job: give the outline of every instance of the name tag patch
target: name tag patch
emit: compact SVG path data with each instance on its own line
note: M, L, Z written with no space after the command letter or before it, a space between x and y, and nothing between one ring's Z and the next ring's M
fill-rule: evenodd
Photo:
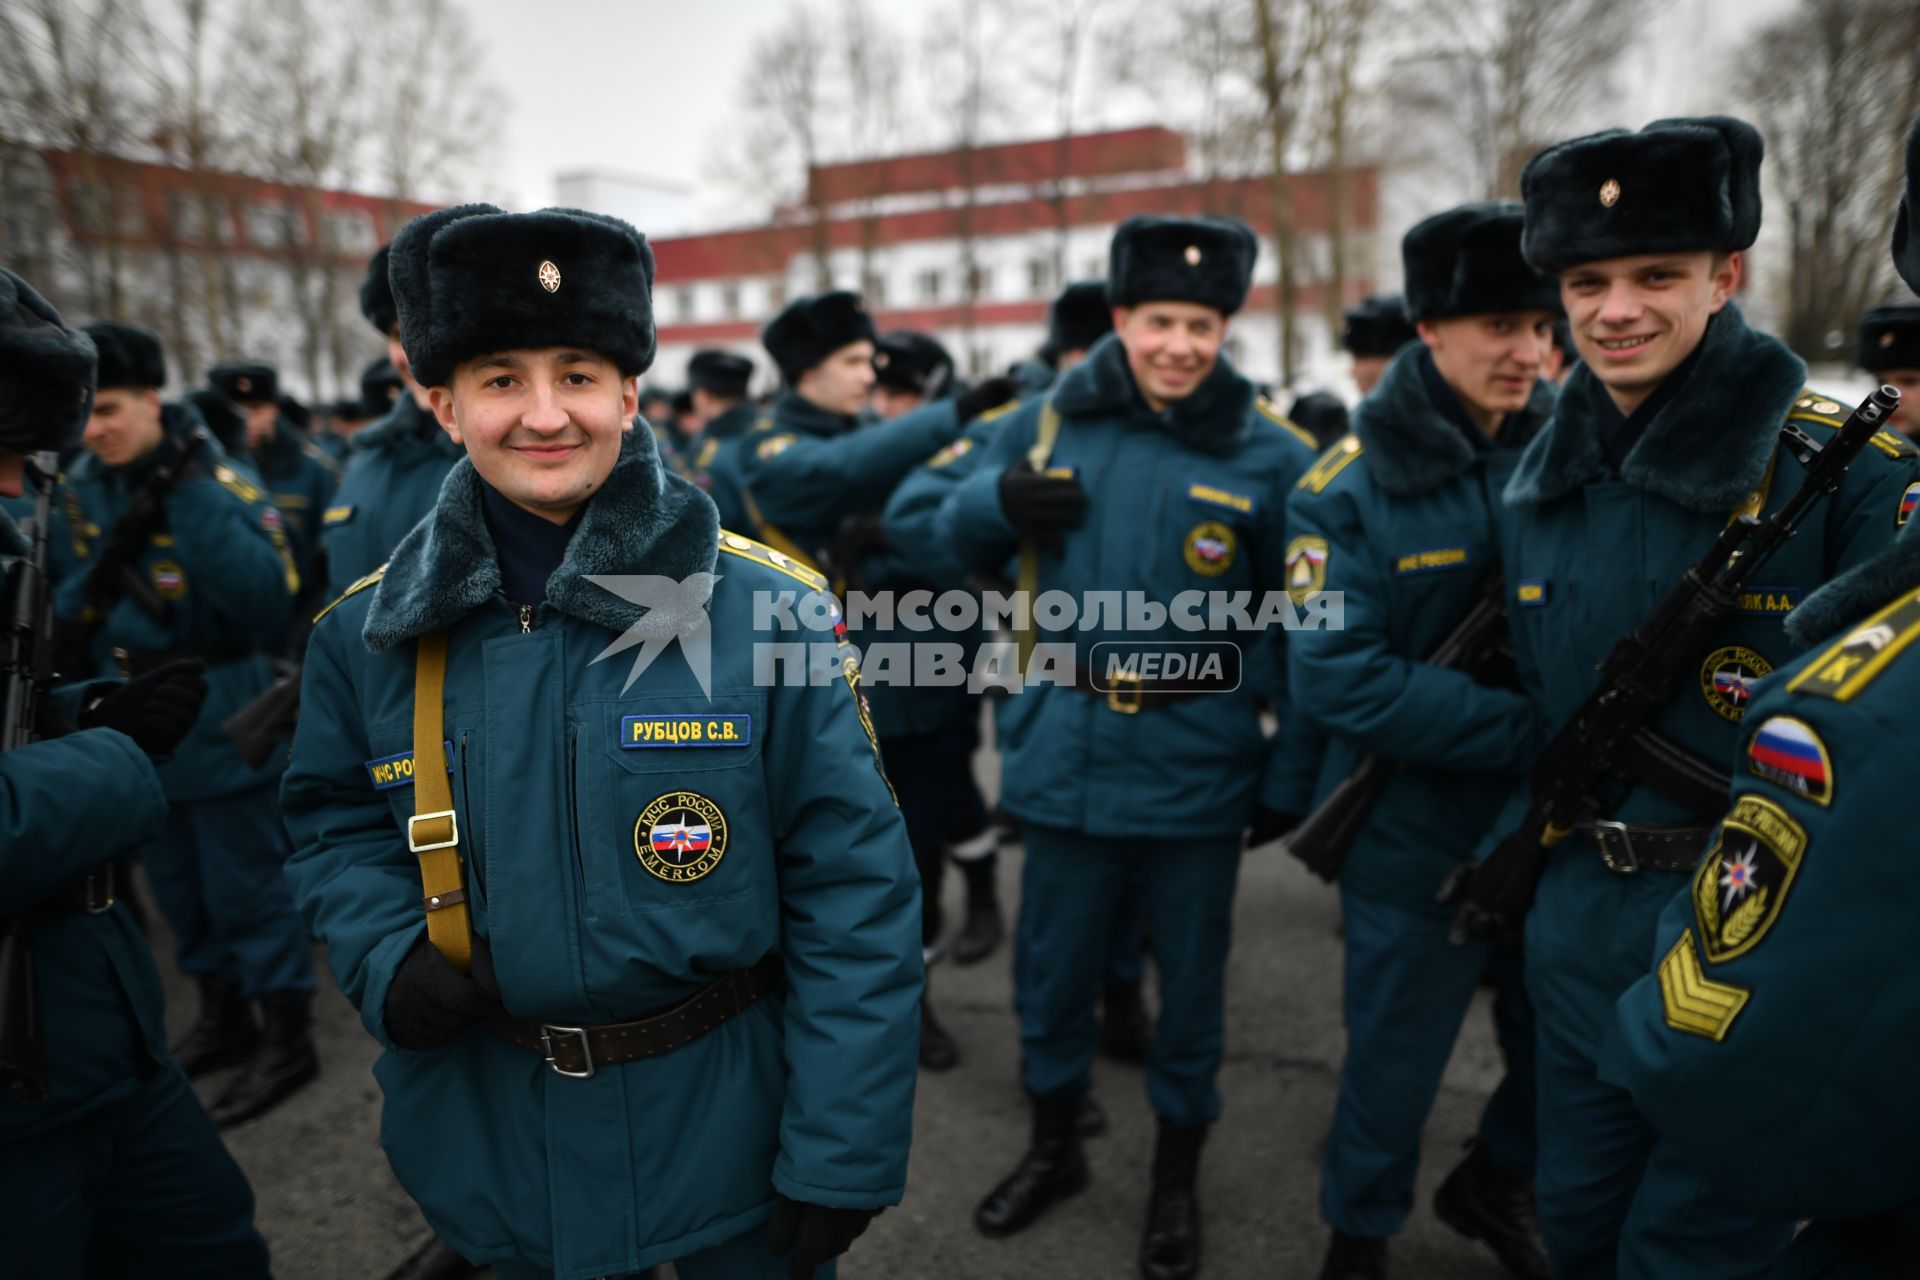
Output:
M1465 547L1441 547L1425 549L1396 556L1393 562L1393 571L1396 576L1409 576L1464 567L1468 562L1468 553Z
M1520 607L1541 607L1548 603L1550 596L1550 581L1542 579L1521 580L1516 586L1515 601Z
M1789 613L1798 606L1804 594L1804 589L1797 587L1757 587L1741 593L1738 602L1738 612L1748 616L1782 616Z
M1188 487L1187 496L1191 501L1247 515L1253 514L1257 509L1257 500L1254 496L1236 493L1219 487L1201 483L1193 483Z
M410 785L414 782L415 768L414 753L410 751L382 758L364 762L374 789L385 790ZM452 770L453 750L450 741L445 741L443 747L447 769Z
M619 743L623 749L664 748L743 747L751 743L751 715L742 713L718 715L635 715L622 717Z

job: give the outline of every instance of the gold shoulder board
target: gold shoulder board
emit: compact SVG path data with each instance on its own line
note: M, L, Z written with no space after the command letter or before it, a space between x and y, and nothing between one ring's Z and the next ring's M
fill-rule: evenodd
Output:
M1343 470L1362 454L1363 448L1356 435L1349 434L1329 448L1301 478L1296 487L1318 494Z
M816 591L826 591L829 585L826 576L816 572L789 555L763 543L724 529L719 534L718 547L720 551L759 563L784 574Z
M1256 408L1268 420L1287 431L1303 444L1312 449L1318 449L1318 444L1312 435L1281 414L1271 401L1263 396L1256 399Z
M313 621L317 623L347 598L377 584L382 578L388 565L384 564L349 585L340 597L329 603L315 617Z

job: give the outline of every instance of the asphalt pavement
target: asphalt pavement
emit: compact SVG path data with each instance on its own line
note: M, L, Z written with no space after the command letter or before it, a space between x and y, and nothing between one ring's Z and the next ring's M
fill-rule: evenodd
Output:
M1135 1254L1146 1201L1153 1128L1140 1069L1102 1061L1096 1070L1095 1093L1110 1117L1110 1131L1087 1144L1093 1185L1017 1237L994 1241L977 1235L969 1220L975 1204L1015 1163L1027 1139L1028 1111L1018 1078L1008 945L977 966L936 965L932 999L963 1053L957 1070L920 1077L907 1199L880 1216L839 1267L842 1280L1125 1279L1136 1274ZM1344 1041L1339 1015L1341 960L1336 895L1275 847L1247 854L1239 886L1228 988L1228 1042L1220 1084L1226 1111L1208 1140L1200 1178L1207 1277L1214 1280L1314 1280L1327 1235L1318 1213L1319 1157L1333 1108ZM426 1236L425 1223L394 1179L378 1146L379 1092L370 1072L376 1047L322 967L316 1022L323 1077L270 1115L228 1131L227 1141L256 1188L259 1225L272 1247L277 1280L376 1280ZM1459 1238L1431 1215L1430 1195L1458 1157L1501 1070L1485 991L1467 1019L1427 1128L1417 1208L1392 1250L1393 1272L1406 1280L1499 1280L1505 1273L1480 1247ZM192 990L172 968L170 946L157 934L175 1036L194 1013ZM1010 910L1018 902L1018 845L1000 857L1002 895ZM958 921L963 896L957 874L943 886L948 921ZM979 772L992 789L997 761L983 752ZM201 1096L211 1101L228 1077L200 1081Z

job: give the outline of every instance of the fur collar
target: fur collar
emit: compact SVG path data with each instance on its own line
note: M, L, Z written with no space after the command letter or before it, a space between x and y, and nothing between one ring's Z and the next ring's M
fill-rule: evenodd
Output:
M1456 423L1435 406L1424 376L1425 344L1415 343L1404 347L1389 366L1377 387L1354 409L1352 430L1364 447L1363 458L1369 474L1384 493L1406 498L1435 490L1469 469L1481 454ZM1549 383L1537 382L1522 417L1523 438L1538 430L1552 412L1555 394Z
M791 389L782 393L772 407L771 412L778 431L802 431L812 435L827 437L843 434L859 426L857 419L834 414L816 405Z
M374 452L410 453L416 451L440 453L456 459L465 455L463 448L449 437L429 412L420 408L407 391L403 390L385 417L357 433L350 442L349 453Z
M1245 444L1253 429L1252 412L1256 394L1255 386L1235 370L1223 353L1208 376L1194 393L1157 414L1148 409L1138 392L1124 351L1115 334L1107 334L1098 341L1083 360L1058 381L1051 397L1055 410L1064 417L1088 415L1116 417L1136 424L1150 424L1170 433L1180 443L1200 451L1221 455L1232 454Z
M606 484L588 503L584 517L548 587L548 603L567 615L620 633L651 611L589 580L592 575L658 575L680 582L697 575L710 593L717 550L717 511L695 485L663 469L651 431L639 426L626 433L619 458ZM374 592L362 636L369 648L378 652L454 624L498 594L501 583L498 558L481 511L480 481L465 456L448 473L433 511L400 542Z
M1920 585L1920 536L1912 531L1920 528L1920 522L1910 522L1895 542L1869 560L1850 569L1808 596L1787 618L1784 625L1791 641L1803 648L1811 648L1865 619L1899 595Z
M1622 480L1694 511L1723 514L1737 506L1760 485L1790 409L1805 385L1806 366L1777 340L1749 328L1736 303L1729 303L1708 327L1698 364L1672 399L1654 415L1622 466ZM1597 430L1604 388L1583 363L1569 377L1550 423L1525 451L1503 495L1509 506L1538 505L1572 493L1604 473Z

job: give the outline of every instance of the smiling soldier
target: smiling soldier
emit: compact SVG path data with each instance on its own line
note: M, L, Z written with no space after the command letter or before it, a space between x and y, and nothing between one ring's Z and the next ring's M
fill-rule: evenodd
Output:
M1144 900L1163 999L1145 1074L1159 1129L1139 1265L1146 1280L1181 1280L1199 1273L1201 1246L1196 1180L1202 1144L1221 1107L1216 1082L1224 1041L1224 974L1243 833L1259 844L1280 834L1306 801L1285 745L1268 750L1255 697L1285 691L1254 677L1267 652L1247 643L1249 678L1181 683L1135 673L1103 694L1090 664L1070 685L1027 685L1019 697L1035 700L1017 740L1006 742L1002 804L1024 824L1025 848L1015 970L1026 1087L1032 1100L1032 1142L1017 1166L976 1209L975 1226L990 1237L1015 1233L1089 1180L1076 1126L1099 1044L1093 1001L1106 970L1118 902L1131 888ZM1258 243L1242 222L1209 218L1131 217L1116 230L1107 285L1116 327L1048 392L1009 414L976 470L944 502L940 518L962 559L979 571L1001 567L1024 540L1037 548L1034 590L1074 593L1135 591L1164 605L1182 592L1276 592L1284 585L1284 497L1312 460L1311 439L1270 410L1222 352L1230 319L1247 297ZM1126 631L1113 620L1079 632L1078 663L1092 664L1096 642L1117 642L1175 653L1188 631Z
M1750 329L1734 299L1760 226L1762 138L1750 125L1725 116L1658 121L1637 132L1613 130L1560 143L1533 157L1523 173L1526 259L1557 279L1581 363L1568 378L1549 424L1527 447L1504 491L1501 539L1520 681L1550 733L1561 728L1597 684L1600 661L1737 517L1771 515L1800 488L1802 472L1789 445L1799 432L1824 445L1846 416L1839 401L1805 389L1806 366L1779 341ZM1902 517L1904 493L1920 475L1911 444L1882 431L1851 466L1826 510L1768 562L1739 608L1688 664L1699 676L1674 690L1652 721L1669 746L1623 768L1548 859L1525 930L1527 985L1535 1007L1539 1109L1536 1196L1553 1274L1563 1280L1739 1278L1763 1274L1792 1232L1792 1221L1769 1221L1742 1183L1741 1169L1687 1166L1656 1139L1629 1096L1599 1066L1616 1000L1647 968L1661 911L1686 885L1724 809L1724 764L1736 756L1752 683L1787 662L1798 648L1783 623L1805 594L1889 544ZM1707 800L1689 779L1720 775Z
M318 622L309 653L286 810L297 848L288 874L342 987L387 1051L374 1068L387 1102L381 1138L399 1178L447 1244L506 1279L637 1275L671 1259L685 1279L823 1275L881 1207L899 1202L906 1174L921 976L912 856L861 713L855 671L822 684L756 682L755 643L779 638L754 615L758 592L825 608L821 579L763 546L718 531L711 502L662 467L651 432L634 429L638 377L653 359L652 250L625 222L558 209L517 216L472 204L419 218L394 241L390 270L406 354L442 428L465 448L427 519ZM639 645L639 661L599 661Z

